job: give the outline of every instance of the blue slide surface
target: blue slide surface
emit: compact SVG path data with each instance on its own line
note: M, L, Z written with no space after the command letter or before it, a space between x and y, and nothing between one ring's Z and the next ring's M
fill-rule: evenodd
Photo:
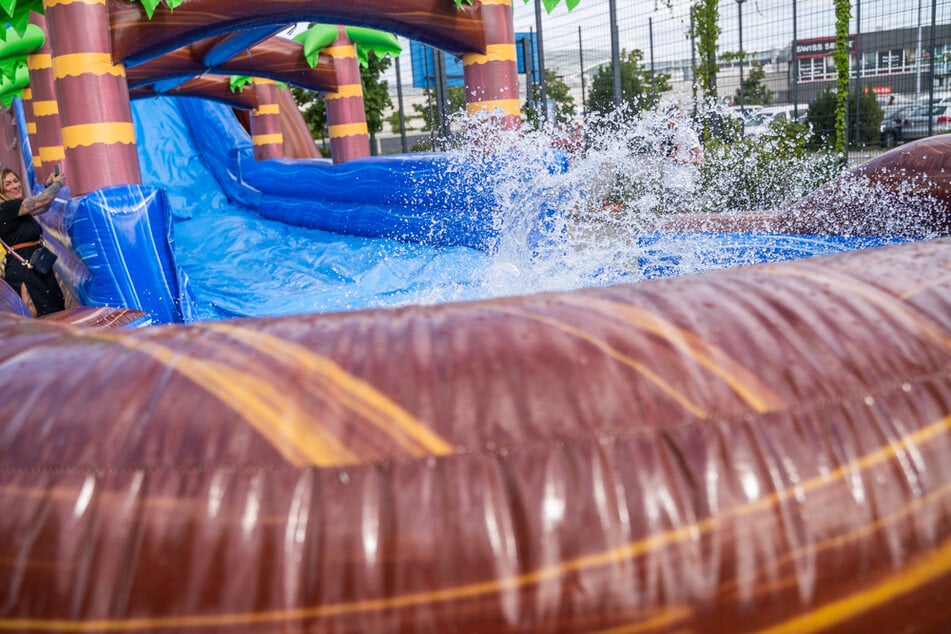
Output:
M567 160L556 153L530 159L518 156L472 158L433 153L368 158L335 166L324 160L254 160L251 139L227 106L199 99L156 97L132 102L143 185L111 187L62 203L61 219L46 227L64 246L77 295L83 304L123 306L145 310L155 323L326 312L460 300L633 281L880 246L902 240L865 237L717 233L701 234L648 233L637 236L636 243L596 248L622 256L576 264L577 246L560 245L557 218ZM524 225L519 256L495 252L510 225ZM573 279L553 280L572 267ZM531 179L548 182L539 189ZM520 164L523 171L505 169Z
M183 310L192 320L332 311L469 298L477 291L469 286L475 272L485 267L486 253L476 248L485 238L476 230L460 233L460 219L447 216L437 223L431 212L415 223L409 212L396 221L398 203L405 202L424 212L423 201L407 200L398 178L426 179L439 164L430 156L397 164L388 159L369 159L338 167L322 160L254 161L249 137L226 106L192 99L154 98L132 102L144 184L164 189L168 197L174 258L187 285L192 306ZM453 211L453 206L444 202L438 208ZM376 205L360 200L378 200Z

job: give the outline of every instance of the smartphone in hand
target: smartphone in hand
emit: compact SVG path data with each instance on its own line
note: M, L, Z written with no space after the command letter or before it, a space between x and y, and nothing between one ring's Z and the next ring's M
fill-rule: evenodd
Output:
M53 170L53 175L55 176L59 176L61 172L60 173L60 168L59 164L55 164Z

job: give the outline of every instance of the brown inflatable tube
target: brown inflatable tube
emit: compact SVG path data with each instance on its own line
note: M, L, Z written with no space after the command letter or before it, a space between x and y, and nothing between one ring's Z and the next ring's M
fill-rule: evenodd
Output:
M771 231L808 234L897 235L919 238L929 238L951 234L951 135L938 135L899 147L873 158L784 211L731 214L688 214L668 216L660 219L652 228L666 230L729 231Z
M890 247L613 287L436 306L122 330L81 328L1 313L0 410L0 632L720 632L948 632L951 620L951 237Z

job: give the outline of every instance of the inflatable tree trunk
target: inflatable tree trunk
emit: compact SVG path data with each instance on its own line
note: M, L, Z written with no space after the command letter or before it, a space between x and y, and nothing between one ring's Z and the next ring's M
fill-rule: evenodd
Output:
M338 39L324 51L334 60L334 67L337 79L338 90L325 93L326 108L332 156L334 164L369 156L369 139L361 81L356 49L347 36L343 27L338 27Z
M52 52L52 68L62 124L62 136L66 166L73 196L81 195L112 185L141 183L134 131L124 65L112 63L108 9L105 2L60 2L56 0L44 0L45 12Z
M254 79L254 89L259 105L252 111L250 123L255 160L284 157L283 148L283 138L281 126L280 109L277 96L278 89L272 80L258 78Z
M42 184L53 171L55 165L62 165L65 159L61 128L62 124L55 89L52 66L52 50L47 36L40 49L27 57L27 67L29 71L33 121L36 131L30 135L36 181ZM49 33L45 17L33 12L29 21L44 32Z

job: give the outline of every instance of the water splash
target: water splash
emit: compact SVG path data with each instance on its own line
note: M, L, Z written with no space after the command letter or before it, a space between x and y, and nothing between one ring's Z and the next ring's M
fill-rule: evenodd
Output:
M715 104L699 104L689 122L704 139L704 165L697 170L693 187L673 192L664 186L664 170L670 166L659 150L667 127L667 101L656 108L635 113L621 110L602 117L590 117L584 133L574 126L548 126L538 130L498 131L477 118L461 115L451 123L456 133L448 141L451 170L455 170L460 186L493 192L496 208L492 220L496 234L489 261L465 295L488 297L572 289L661 276L689 274L719 268L851 249L838 238L793 239L787 236L749 236L744 245L736 236L659 233L651 230L658 219L673 213L713 214L785 209L842 170L831 155L807 151L805 135L770 134L754 139L741 139L739 124L733 112ZM434 296L417 298L426 304L447 299ZM467 174L478 174L478 182L466 181Z

